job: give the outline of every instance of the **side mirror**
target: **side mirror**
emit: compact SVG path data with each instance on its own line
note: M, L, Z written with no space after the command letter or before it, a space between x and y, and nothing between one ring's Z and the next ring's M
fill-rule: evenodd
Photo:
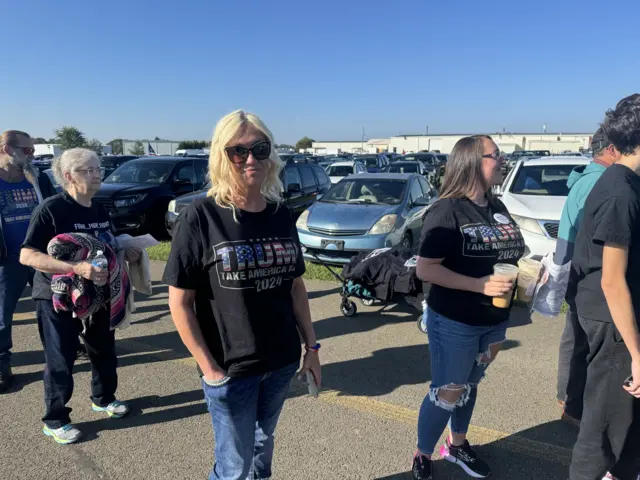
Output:
M413 202L412 207L422 207L429 206L431 198L426 196L423 196L418 198Z
M300 184L296 183L290 183L287 188L287 192L291 194L295 193L299 193L302 191L301 186Z
M173 183L173 185L177 187L184 186L188 186L192 185L192 182L188 179L186 179L176 178Z

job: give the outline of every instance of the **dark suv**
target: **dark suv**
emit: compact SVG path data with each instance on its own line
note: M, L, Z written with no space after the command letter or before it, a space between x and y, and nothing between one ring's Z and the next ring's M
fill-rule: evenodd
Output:
M101 166L104 170L103 177L104 179L120 166L128 161L139 158L139 156L129 155L106 155L101 157Z
M106 178L94 199L106 207L117 232L132 231L140 233L150 233L161 237L165 235L164 216L170 201L182 195L200 190L206 182L208 163L207 159L183 157L145 157L128 161L119 167Z
M313 164L300 164L292 163L286 165L280 175L285 190L283 195L287 206L295 219L321 196L325 194L331 187L331 182L327 174L320 166ZM196 199L205 197L209 183L201 191L185 195L170 202L165 216L166 230L171 234L172 230L180 212L190 203Z

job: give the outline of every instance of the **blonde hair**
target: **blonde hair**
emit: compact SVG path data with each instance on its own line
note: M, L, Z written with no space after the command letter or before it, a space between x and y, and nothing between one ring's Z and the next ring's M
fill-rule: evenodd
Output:
M214 199L219 206L233 209L235 218L237 207L233 200L243 196L247 193L241 182L239 174L225 151L226 147L232 146L232 142L250 126L262 133L271 144L271 153L268 159L267 174L260 191L267 201L279 204L282 202L283 185L279 177L283 164L276 152L272 133L257 115L238 110L223 117L216 125L210 145L209 168L209 177L212 185L207 194Z
M484 139L492 140L491 136L481 135L473 135L475 136L464 137L457 142L452 150L446 165L445 174L440 193L440 198L464 198L473 193L476 188L480 187L490 198L490 185L487 185L482 173L482 163L484 152Z

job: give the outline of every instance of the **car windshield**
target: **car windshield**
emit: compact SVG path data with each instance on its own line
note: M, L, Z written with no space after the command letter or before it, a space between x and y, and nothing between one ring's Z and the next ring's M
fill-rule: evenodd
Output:
M351 175L353 172L353 166L343 165L332 165L327 168L327 173L329 176L344 177Z
M362 162L368 167L375 167L378 165L376 157L361 157L357 159Z
M510 192L514 194L530 195L535 196L568 196L569 190L567 183L568 178L572 171L577 165L539 165L535 166L522 166L518 172L511 186Z
M434 165L435 161L433 155L413 155L409 154L411 155L405 155L403 159L403 160L410 161L420 161L424 163L426 165Z
M418 162L414 163L396 163L385 167L384 172L389 173L418 173Z
M174 166L174 163L170 162L138 161L130 161L120 166L105 179L102 183L113 183L160 184L166 181Z
M402 200L406 184L406 180L376 179L360 179L356 176L355 178L342 181L333 187L322 197L321 202L338 203L386 204L391 205L399 204Z

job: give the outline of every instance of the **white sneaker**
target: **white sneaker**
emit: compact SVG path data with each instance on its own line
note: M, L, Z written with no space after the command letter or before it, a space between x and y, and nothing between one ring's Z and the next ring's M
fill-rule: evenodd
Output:
M69 424L57 429L52 429L45 425L44 425L43 429L43 433L47 436L51 436L57 443L62 444L69 444L74 443L80 439L82 435L81 431L75 427L71 424Z
M128 413L130 409L126 403L115 400L105 407L101 407L93 403L92 406L92 410L96 412L105 412L111 417L115 418L119 418L123 417Z

